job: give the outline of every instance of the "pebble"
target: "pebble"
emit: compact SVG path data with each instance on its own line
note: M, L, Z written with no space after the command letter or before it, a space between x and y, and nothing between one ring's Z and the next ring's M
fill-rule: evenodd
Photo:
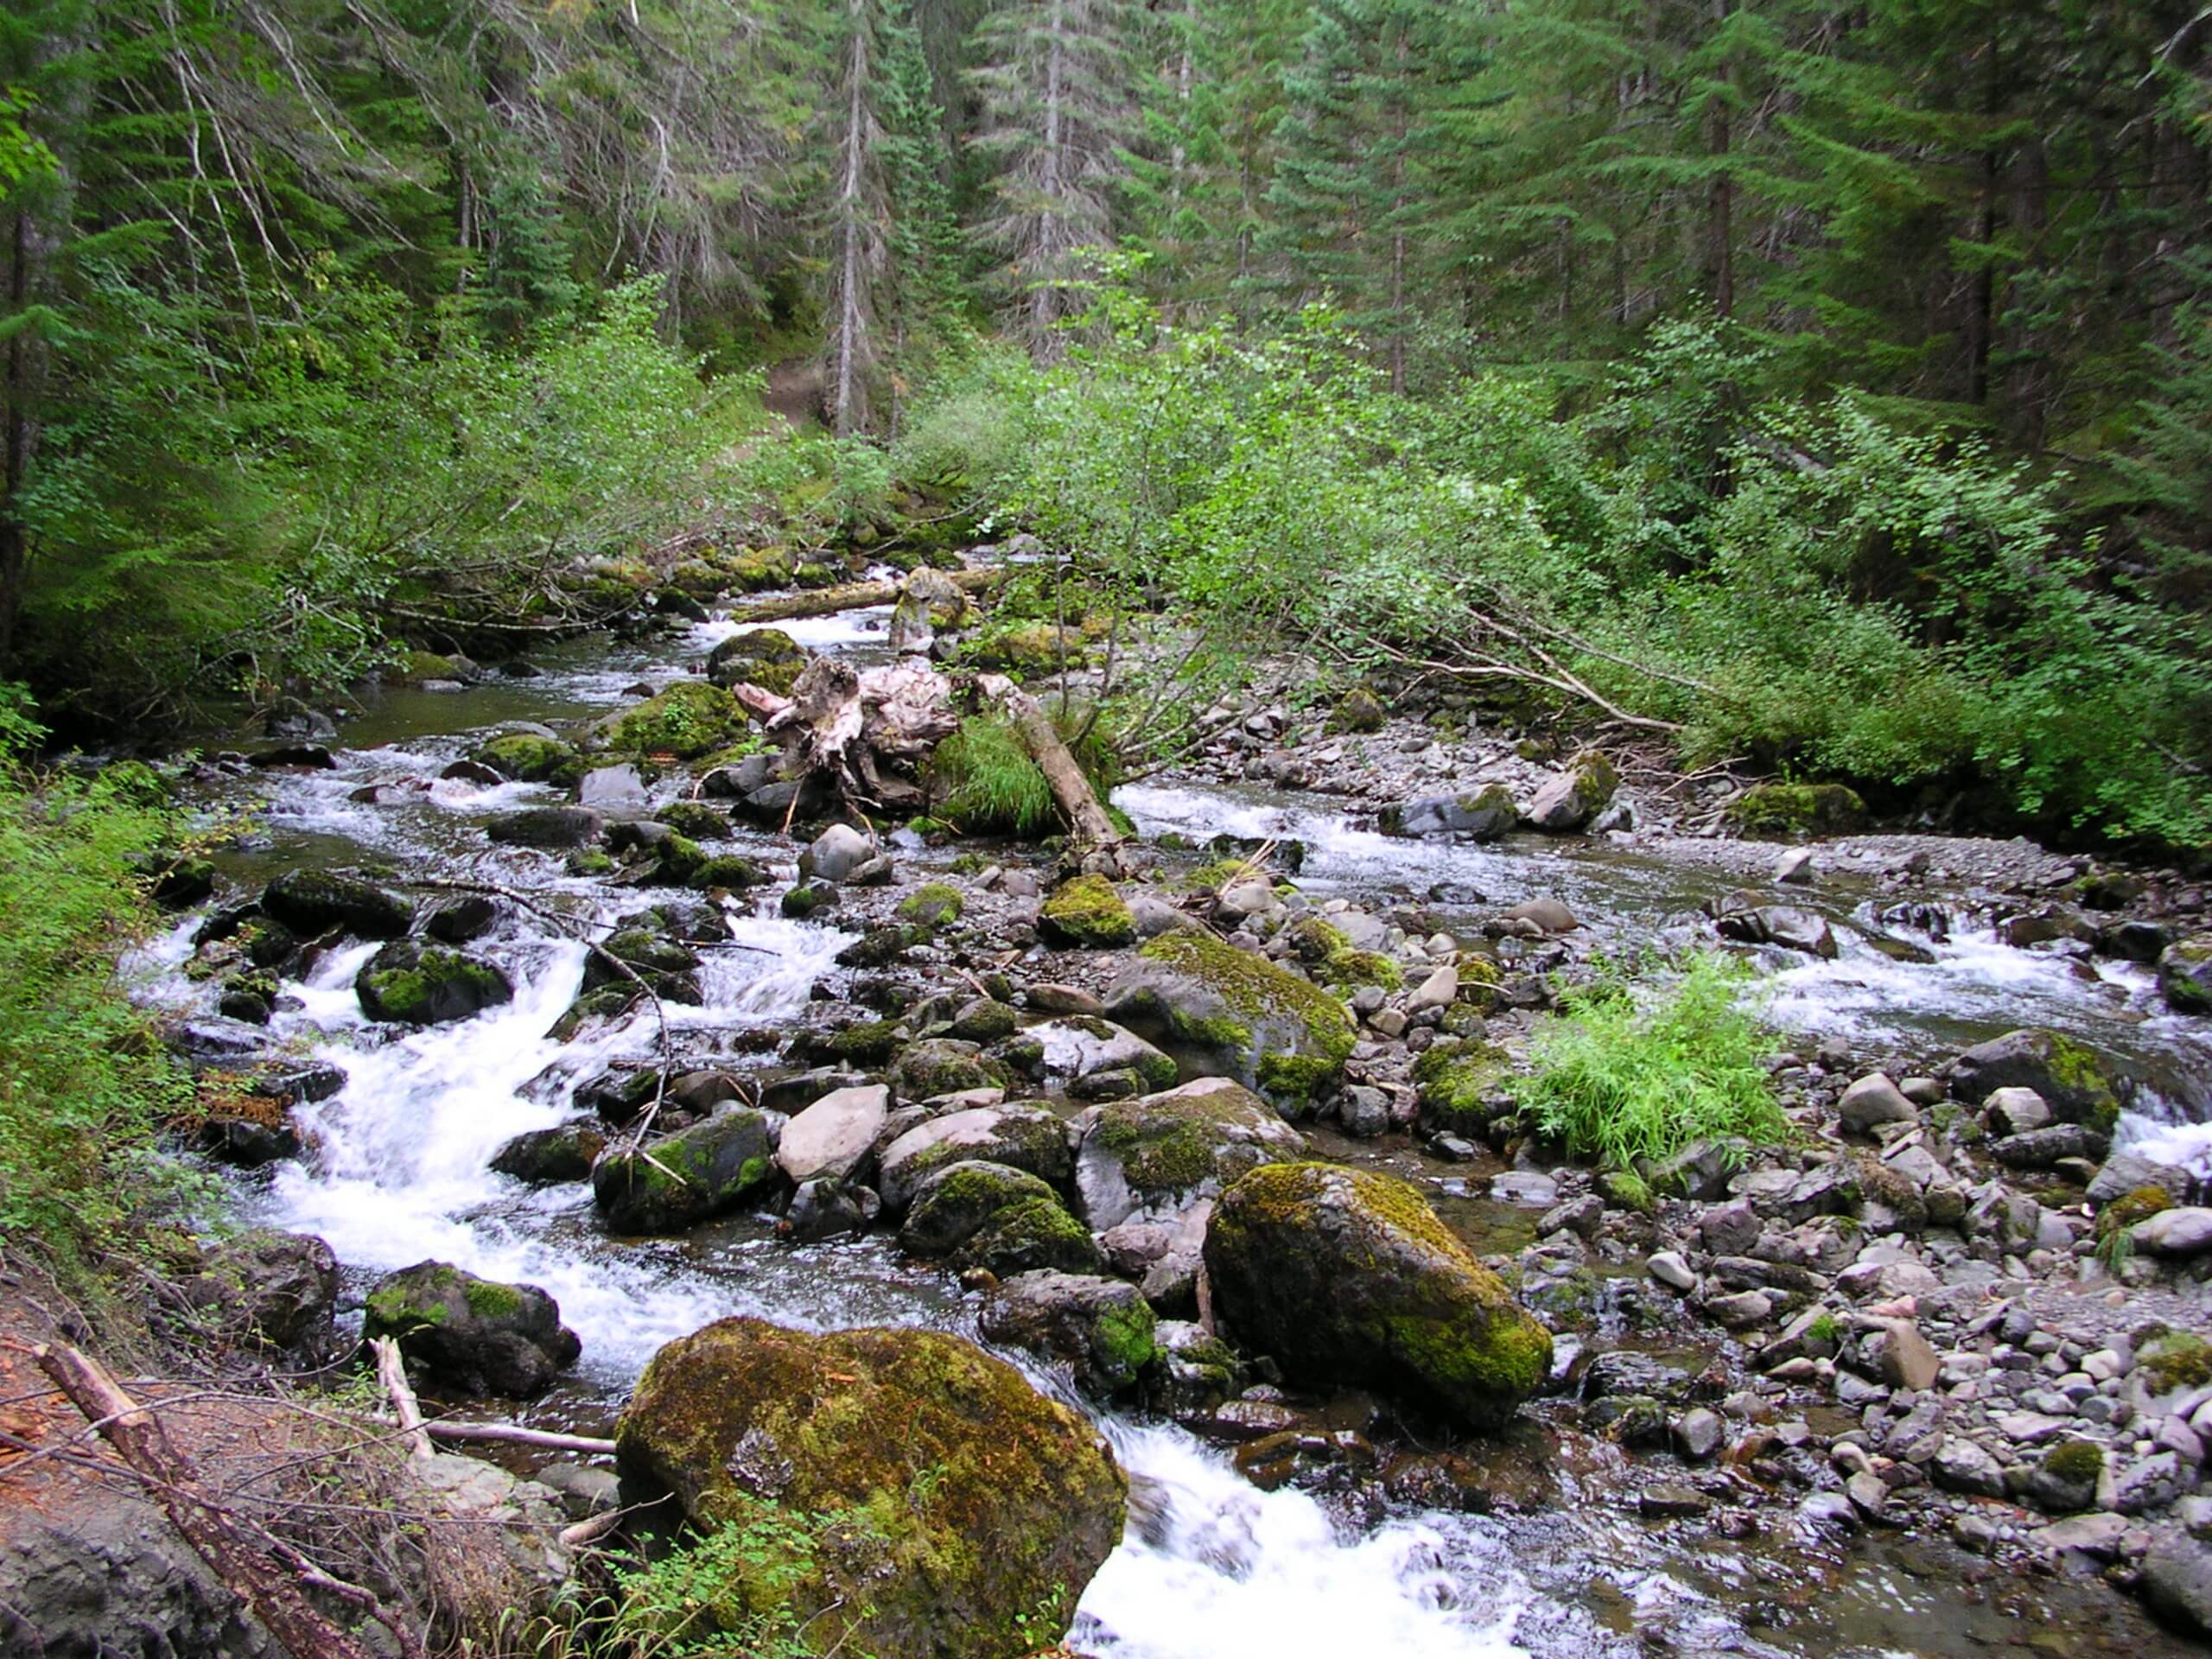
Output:
M1668 1250L1651 1255L1646 1264L1650 1275L1661 1283L1678 1291L1688 1292L1695 1287L1697 1277L1681 1251Z

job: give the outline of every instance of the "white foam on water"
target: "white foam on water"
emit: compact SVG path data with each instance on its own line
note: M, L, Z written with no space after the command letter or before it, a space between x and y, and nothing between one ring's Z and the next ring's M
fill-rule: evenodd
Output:
M1393 1659L1528 1659L1511 1635L1517 1616L1535 1599L1502 1542L1468 1517L1440 1516L1388 1523L1363 1535L1345 1537L1314 1498L1289 1489L1261 1492L1222 1459L1179 1430L1109 1421L1103 1425L1147 1512L1086 1588L1070 1646L1093 1659L1344 1659L1350 1655L1388 1655Z
M720 617L690 629L690 641L698 649L708 651L726 639L767 627L784 633L809 651L823 651L845 645L886 643L893 607L888 605L860 607L821 617L802 618L759 623Z

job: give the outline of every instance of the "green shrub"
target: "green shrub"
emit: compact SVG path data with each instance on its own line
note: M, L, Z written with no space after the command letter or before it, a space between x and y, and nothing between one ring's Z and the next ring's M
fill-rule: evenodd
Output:
M1749 972L1729 957L1706 953L1690 958L1669 985L1640 985L1618 970L1606 970L1593 985L1569 995L1561 1011L1546 1019L1531 1035L1532 1074L1508 1085L1540 1133L1563 1144L1571 1154L1622 1169L1672 1154L1694 1139L1736 1136L1758 1144L1778 1141L1788 1130L1761 1058L1771 1050L1771 1034L1741 1005Z
M793 1599L812 1574L822 1550L865 1548L872 1535L863 1522L845 1515L797 1515L768 1501L749 1503L746 1517L686 1541L658 1559L618 1573L617 1606L603 1650L636 1659L798 1659L840 1651L851 1631L869 1616L866 1608L834 1608L817 1620L804 1618Z

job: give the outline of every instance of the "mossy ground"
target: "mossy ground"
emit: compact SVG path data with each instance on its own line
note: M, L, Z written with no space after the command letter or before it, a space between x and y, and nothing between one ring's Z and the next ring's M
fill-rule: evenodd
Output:
M1136 929L1133 914L1111 882L1103 875L1084 874L1063 883L1044 901L1039 918L1040 929L1054 942L1081 948L1103 949L1122 948L1135 941Z

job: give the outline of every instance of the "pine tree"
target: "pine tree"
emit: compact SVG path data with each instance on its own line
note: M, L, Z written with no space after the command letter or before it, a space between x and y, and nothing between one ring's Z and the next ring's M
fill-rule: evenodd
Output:
M1011 0L977 31L983 63L973 74L983 106L983 127L973 141L994 169L993 206L981 229L1007 257L1007 273L1020 297L1020 325L1033 352L1048 358L1058 352L1057 325L1081 306L1065 284L1076 274L1073 255L1082 248L1105 245L1113 232L1113 193L1125 174L1124 150L1134 119L1131 49L1134 17L1130 0Z

